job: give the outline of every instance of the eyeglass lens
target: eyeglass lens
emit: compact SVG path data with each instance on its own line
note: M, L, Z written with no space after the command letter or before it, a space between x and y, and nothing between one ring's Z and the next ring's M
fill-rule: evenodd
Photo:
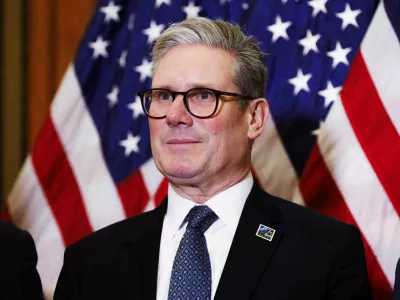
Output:
M190 112L192 114L199 117L206 117L212 115L215 109L217 101L217 97L214 91L208 89L202 88L195 88L197 89L192 89L187 92L186 99L187 105ZM174 98L173 94L170 91L161 89L153 89L145 92L143 98L144 107L149 115L153 117L162 117L166 115L169 109L173 102Z

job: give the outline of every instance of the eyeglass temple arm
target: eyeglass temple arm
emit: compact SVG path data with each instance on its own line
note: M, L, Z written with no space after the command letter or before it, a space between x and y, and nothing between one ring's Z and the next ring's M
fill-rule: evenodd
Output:
M240 98L247 100L254 100L254 98L252 97L239 94L235 93L225 92L221 92L220 90L220 95L232 96Z

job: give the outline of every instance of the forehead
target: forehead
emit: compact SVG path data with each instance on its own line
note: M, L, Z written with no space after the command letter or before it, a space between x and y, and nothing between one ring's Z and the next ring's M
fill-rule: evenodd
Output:
M153 87L159 87L169 85L180 89L195 86L204 85L218 89L227 88L233 84L233 64L234 60L232 55L228 52L224 50L218 49L203 45L196 44L194 45L182 45L174 47L165 54L159 62L153 77Z

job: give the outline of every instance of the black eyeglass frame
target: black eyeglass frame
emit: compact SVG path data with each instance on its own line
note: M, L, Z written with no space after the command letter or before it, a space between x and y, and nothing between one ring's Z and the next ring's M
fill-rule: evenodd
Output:
M189 113L193 116L200 119L204 119L212 117L216 112L218 108L220 96L228 96L237 97L238 99L249 100L254 100L255 98L248 96L243 95L236 93L226 92L208 88L197 87L190 89L185 92L173 91L163 88L157 88L149 89L137 92L137 95L140 97L143 110L148 117L155 119L161 119L166 117L166 115L159 117L155 117L150 115L147 111L144 104L144 93L151 91L165 91L170 93L173 97L172 102L175 101L177 95L183 95L183 101L186 108ZM214 111L210 115L206 116L198 116L193 113L189 108L187 98L187 94L194 90L205 90L212 91L216 96L216 102Z

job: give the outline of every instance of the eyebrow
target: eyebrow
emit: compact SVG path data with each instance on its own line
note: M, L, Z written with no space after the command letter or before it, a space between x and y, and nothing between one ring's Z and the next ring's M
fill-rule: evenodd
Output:
M188 90L196 88L209 88L217 90L220 90L220 88L216 88L213 84L208 85L204 84L193 84L192 86L191 84L187 90ZM172 85L166 84L164 85L156 86L152 86L152 88L156 88L165 89L172 91L178 91L171 86Z

